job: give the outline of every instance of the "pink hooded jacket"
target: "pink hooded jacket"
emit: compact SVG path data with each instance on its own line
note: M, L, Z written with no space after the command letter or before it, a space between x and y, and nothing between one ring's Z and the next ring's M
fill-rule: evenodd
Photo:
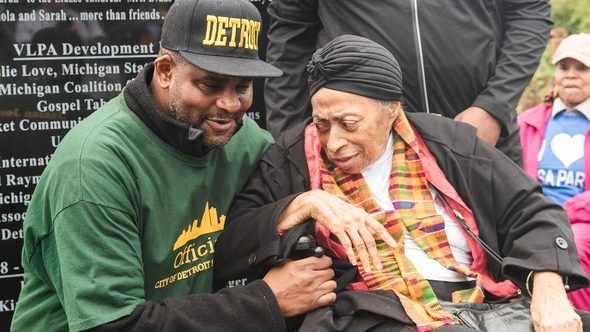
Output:
M524 169L533 179L537 180L537 170L538 164L537 157L542 145L545 130L552 111L552 105L548 103L543 103L528 110L518 116L518 123L520 127L520 135L523 152ZM573 197L564 204L564 207L572 224L581 222L590 223L590 128L586 133L584 145L584 169L586 176L584 186L585 191Z
M572 225L575 240L581 263L586 273L590 276L590 127L585 136L584 147L584 169L586 176L584 186L585 191L577 195L565 202L564 207ZM518 116L518 123L520 127L520 135L523 151L524 169L536 182L538 165L537 157L542 145L545 130L552 111L552 103L544 103L526 111ZM590 310L590 288L585 288L568 293L568 297L576 309Z

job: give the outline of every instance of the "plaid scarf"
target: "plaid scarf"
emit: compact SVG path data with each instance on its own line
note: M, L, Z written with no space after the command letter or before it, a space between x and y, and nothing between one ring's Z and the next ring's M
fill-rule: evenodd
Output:
M407 231L421 249L425 252L428 257L437 261L449 270L458 272L477 279L479 275L458 264L452 254L445 231L443 217L436 213L435 206L420 159L420 149L412 128L402 111L393 124L395 134L393 148L392 164L389 183L389 194L395 209L391 211L383 211L377 202L362 174L346 174L327 160L320 160L320 172L323 190L342 198L354 206L362 208L375 219L385 226L399 245L395 248L388 247L382 240L377 240L378 252L383 264L382 270L367 272L359 263L358 268L362 278L370 289L393 290L399 298L406 313L416 324L420 331L428 331L446 325L454 323L453 316L442 308L427 280L422 277L404 253L404 232ZM480 287L459 291L452 294L454 302L482 302L483 296Z

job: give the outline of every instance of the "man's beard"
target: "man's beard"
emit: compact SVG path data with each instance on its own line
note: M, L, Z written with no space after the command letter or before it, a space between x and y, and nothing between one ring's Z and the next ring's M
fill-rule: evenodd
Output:
M231 113L222 110L215 112L211 112L200 117L196 128L204 130L202 143L207 148L221 147L228 143L239 127L243 113L244 112L235 113ZM230 131L218 131L208 126L203 126L204 121L208 119L214 119L233 120L234 126Z
M239 125L245 112L234 112L232 113L222 110L212 112L208 112L201 110L189 110L180 106L180 101L179 90L173 86L169 97L169 109L170 113L175 119L192 127L203 130L202 143L204 147L209 149L223 146L228 143L239 127ZM207 119L228 120L232 120L235 125L233 129L228 131L216 131L215 129L208 126L202 126Z

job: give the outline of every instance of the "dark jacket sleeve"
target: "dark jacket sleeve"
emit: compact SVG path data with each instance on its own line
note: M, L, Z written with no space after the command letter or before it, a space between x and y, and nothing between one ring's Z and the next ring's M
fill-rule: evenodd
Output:
M487 83L487 86L474 101L473 105L481 107L490 113L502 123L504 128L512 119L512 115L524 90L529 83L537 68L549 37L552 22L550 18L550 5L549 0L502 0L504 24L504 36L495 69L495 73Z
M215 263L215 277L218 282L247 277L256 278L251 273L259 273L252 267L264 261L266 267L274 263L265 261L269 259L277 259L281 254L281 240L276 225L276 221L283 210L297 195L304 191L304 188L294 188L294 184L288 180L290 164L286 162L283 149L275 144L269 150L261 160L257 169L243 190L235 197L227 217L224 230L216 242Z
M580 265L570 225L564 210L542 194L541 187L528 176L524 171L496 149L475 137L475 130L470 126L445 119L434 119L425 114L414 114L410 116L418 125L420 134L450 182L475 215L481 239L504 258L501 266L488 258L488 269L496 280L510 279L523 290L528 273L532 270L545 270L557 272L563 276L568 276L572 289L588 286L588 281ZM440 133L454 133L451 135L440 135ZM439 121L437 126L431 124Z
M196 294L174 299L169 299L162 302L146 301L134 310L130 315L110 323L88 330L93 332L128 331L280 331L286 330L284 320L273 293L264 281L259 280L242 287L226 288L214 294Z
M496 226L500 251L504 257L502 272L524 289L527 275L531 270L542 271L553 271L563 276L568 276L571 289L575 289L588 286L588 281L581 267L572 231L566 214L562 207L556 204L544 195L540 186L529 178L527 174L513 163L509 162L505 156L481 142L480 145L494 155L494 170L492 174L492 189L494 194L491 198L494 209L494 217L497 221Z
M317 12L317 0L274 0L268 7L270 22L268 34L267 62L281 69L284 73L283 77L267 79L264 94L266 107L267 121L267 128L276 139L285 130L301 122L311 114L307 86L306 64L315 50L317 35L321 27Z

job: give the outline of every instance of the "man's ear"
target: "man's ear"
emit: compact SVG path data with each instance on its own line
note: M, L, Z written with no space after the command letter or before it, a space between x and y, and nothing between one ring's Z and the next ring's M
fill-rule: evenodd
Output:
M152 80L152 84L157 84L160 88L164 89L168 89L170 87L176 64L175 63L170 55L162 55L154 60L154 72Z

